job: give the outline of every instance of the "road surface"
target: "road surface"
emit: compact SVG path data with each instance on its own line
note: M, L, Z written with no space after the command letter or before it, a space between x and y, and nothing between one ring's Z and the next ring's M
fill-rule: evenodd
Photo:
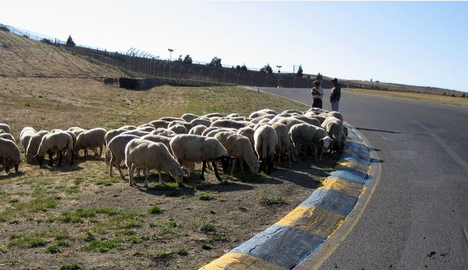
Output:
M368 270L383 269L463 269L468 270L468 108L391 98L343 92L339 111L343 113L346 122L358 128L377 151L381 162L382 174L377 187L357 224L332 255L318 269L364 269ZM312 100L309 89L261 88L261 90L310 104ZM331 109L329 101L329 89L325 89L324 109Z

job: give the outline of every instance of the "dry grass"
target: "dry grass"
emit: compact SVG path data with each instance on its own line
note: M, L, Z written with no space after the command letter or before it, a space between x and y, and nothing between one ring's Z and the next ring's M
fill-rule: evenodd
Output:
M349 88L351 89L344 88L344 91L354 92L357 93L373 95L389 97L398 98L402 98L421 101L436 103L442 104L462 106L468 106L468 98L437 95L430 94L414 93L397 92L389 91L371 90L355 89Z

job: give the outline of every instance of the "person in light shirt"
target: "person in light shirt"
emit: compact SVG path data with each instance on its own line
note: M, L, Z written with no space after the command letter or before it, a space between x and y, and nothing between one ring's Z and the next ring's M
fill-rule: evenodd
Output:
M311 90L311 94L313 98L313 102L312 107L321 108L322 108L323 89L322 88L320 85L320 81L316 80L314 82L314 86Z

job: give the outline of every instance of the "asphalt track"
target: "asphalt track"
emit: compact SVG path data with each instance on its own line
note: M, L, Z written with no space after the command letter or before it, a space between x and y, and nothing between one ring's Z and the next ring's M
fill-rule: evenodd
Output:
M468 108L343 92L340 109L348 123L354 126L366 137L377 152L381 162L381 177L368 203L351 228L337 232L340 241L332 242L334 246L329 248L330 252L324 252L317 265L318 269L464 269L468 269ZM310 89L261 88L261 90L310 104ZM331 109L328 100L330 90L325 90L324 109Z

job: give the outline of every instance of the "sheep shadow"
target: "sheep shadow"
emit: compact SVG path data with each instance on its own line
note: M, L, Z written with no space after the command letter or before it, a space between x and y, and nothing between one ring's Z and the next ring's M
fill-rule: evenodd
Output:
M25 173L20 171L16 172L10 172L10 174L4 174L0 175L0 181L9 179L22 176L26 174ZM0 173L2 170L3 169L0 169Z

